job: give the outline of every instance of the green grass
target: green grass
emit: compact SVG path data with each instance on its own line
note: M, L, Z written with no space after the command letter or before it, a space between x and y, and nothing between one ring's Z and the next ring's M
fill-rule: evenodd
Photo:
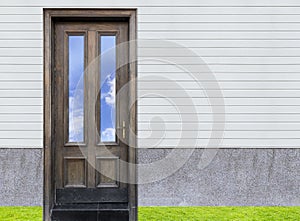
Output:
M300 207L139 207L139 221L300 221Z
M0 207L0 221L42 221L42 208L40 207Z
M139 221L300 221L300 207L139 207ZM42 221L42 207L0 207L0 221Z

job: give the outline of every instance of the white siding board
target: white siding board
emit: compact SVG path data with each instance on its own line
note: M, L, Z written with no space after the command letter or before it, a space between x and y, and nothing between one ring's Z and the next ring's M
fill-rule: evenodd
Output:
M43 129L43 125L40 123L31 123L14 122L10 123L1 123L0 126L0 131L41 131L42 133Z
M204 67L209 68L212 73L217 72L231 72L229 71L236 72L260 72L264 71L269 72L289 72L287 71L296 72L300 72L300 65L284 65L280 64L276 65L263 65L259 64L249 65L237 65L232 64L228 65L203 65L203 67L201 67L201 65L188 65L188 71L193 72L200 72L202 69ZM186 68L184 66L180 65L158 64L149 64L141 65L140 63L139 67L139 71L142 72L152 72L165 73L172 72L170 73L177 72L182 72L182 68Z
M284 2L281 0L275 0L271 1L267 0L255 0L251 1L243 0L230 0L225 4L223 0L203 1L194 0L184 1L177 0L169 1L151 0L153 1L139 0L133 0L126 2L119 0L110 1L106 0L101 2L101 7L110 7L114 6L121 7L138 7L142 6L147 7L159 6L164 7L177 6L181 6L185 7L190 6L250 6L248 7L257 6L300 6L299 1L295 0L285 0ZM18 6L31 7L33 6L38 7L66 7L70 6L75 7L99 7L99 2L92 0L88 0L83 2L79 0L69 0L63 1L57 0L53 0L50 2L46 0L28 0L25 2L22 0L10 0L12 1L2 3L1 6L13 6L20 7Z
M20 14L2 14L0 10L0 23L16 23L14 22L23 23L27 23L25 22L32 23L42 23L42 17L39 13L38 15L26 14L18 15Z
M43 91L41 90L0 90L0 97L3 98L41 98L42 100L43 96Z
M41 57L43 56L43 52L41 48L0 48L0 56L3 57L3 56L6 57L12 56L21 57L34 57L38 56ZM11 69L16 72L19 70ZM33 65L30 63L28 63L28 65ZM3 65L0 67L1 68ZM40 71L42 71L41 69Z
M43 116L41 113L37 114L27 114L21 113L13 114L9 113L11 114L0 114L0 123L12 123L21 122L38 123L43 124ZM36 107L39 109L40 109L40 107ZM13 107L12 108L13 110Z
M261 122L287 122L291 123L296 122L300 122L300 114L245 114L228 114L226 115L220 114L219 113L219 117L226 120L219 120L222 122ZM145 114L139 113L138 116L138 120L141 122L151 122L151 120L157 118L162 120L159 121L172 122L182 122L182 117L179 115L173 115L149 114ZM200 122L213 122L213 114L199 114L197 117ZM185 123L190 122L194 122L194 120L195 116L193 116L185 115L184 122ZM218 116L216 113L215 116Z
M42 15L42 11L43 12L42 8L36 7L2 7L1 5L0 10L0 14L3 15L18 15L16 16L23 15Z
M196 54L201 57L212 56L233 56L237 57L238 56L271 56L269 57L276 56L300 56L300 50L297 48L232 48L228 49L220 48L198 48L191 50ZM168 48L167 50L163 48L138 48L139 55L143 57L147 56L148 57L157 57L162 56L160 57L170 56L170 54L178 55L178 56L187 54L186 48L180 48Z
M227 115L217 119L226 121L225 137L221 147L299 147L300 140L298 136L300 128L300 49L300 2L295 0L279 1L259 0L261 1L232 0L225 2L220 0L206 1L189 0L185 1L142 1L134 0L127 2L118 0L97 2L93 0L84 1L74 0L60 1L14 0L0 4L0 31L0 147L42 147L42 117L43 75L42 58L43 54L42 7L77 7L138 8L138 38L172 40L185 47L189 48L207 64L222 88ZM161 93L180 105L185 105L187 98L191 98L196 105L199 127L202 138L196 140L198 145L203 147L207 144L213 118L205 90L193 82L190 76L182 71L181 66L188 65L192 72L200 72L194 57L187 57L179 48L165 48L163 43L157 43L158 48L149 48L152 44L140 44L139 55L143 61L139 61L139 71L138 94L147 98L140 98L138 107L139 135L147 136L154 126L148 121L158 116L166 122L166 136L156 147L171 147L178 146L178 136L181 120L169 103L157 97ZM186 93L171 88L167 81L175 81L185 89ZM173 66L152 60L168 60L171 54L178 65ZM151 139L139 139L139 147L153 144ZM204 82L212 93L218 92L212 82ZM187 133L185 140L192 145L196 139ZM184 117L188 120L194 119L186 113ZM160 76L166 77L165 81L160 82ZM18 128L17 122L22 122Z
M224 7L220 6L193 7L187 6L183 7L177 6L172 5L172 7L146 6L148 7L139 6L137 11L138 15L184 15L289 15L300 14L300 8L291 6L289 7L272 7L272 5L267 7L255 7L239 6L241 7L233 6L232 7L228 6ZM42 15L43 11L41 7L29 7L27 6L23 7L19 7L16 6L12 7L0 7L0 14L7 15ZM75 5L71 5L67 7L75 8ZM102 5L98 5L98 7L102 7ZM56 6L50 6L55 7Z
M168 62L169 61L180 65L181 64L191 64L198 65L201 60L206 64L209 65L228 65L232 64L237 65L253 64L258 65L256 64L263 65L295 65L300 64L300 57L201 57L185 57L182 55L178 55L180 56L169 56L161 57L163 56L153 57L145 57L145 61L144 62L142 57L139 63L142 64L163 64ZM231 50L229 49L223 49L226 50ZM37 60L36 58L33 62ZM1 58L0 61L1 63Z
M30 98L26 97L22 98L1 98L0 96L0 106L7 106L19 104L17 105L22 106L42 106L43 104L43 99L41 98Z
M42 139L43 133L42 131L0 131L0 137L4 137L8 139Z
M258 73L244 72L235 73L229 72L214 72L213 75L218 81L295 81L300 80L300 72L288 73L290 72L273 72L275 73L269 72L262 72ZM177 81L190 81L194 79L200 74L196 73L187 73L183 72L179 73L162 73L142 72L144 73L140 73L139 80L140 81L156 81L160 77L166 78L166 81L172 79L170 80ZM1 75L0 74L0 79L2 79Z
M0 22L0 29L3 30L9 31L13 30L26 31L42 31L43 24L41 22L37 23L26 23L14 22Z
M40 40L1 40L0 38L0 47L3 48L42 48L43 46L43 42Z
M221 92L223 96L215 95L210 97L211 101L215 98L221 98L223 97L226 104L237 105L242 105L246 104L253 105L271 105L269 104L278 105L287 105L300 104L300 90L278 90L275 89L271 90L226 90ZM180 98L184 99L188 98L193 99L193 103L199 103L198 98L203 98L207 99L208 96L205 90L143 90L139 90L138 94L139 100L139 104L147 102L153 105L160 105L160 103L154 103L154 98L158 98L162 96L169 98ZM218 90L210 90L211 94L215 94L221 91ZM181 100L175 100L179 102ZM149 101L146 100L149 99Z
M218 15L216 16L223 15L263 15L291 15L300 13L300 7L272 7L272 5L268 7L254 7L240 6L242 7L235 6L231 6L233 7L227 5L226 7L215 6L199 7L180 7L172 6L171 11L170 8L160 7L139 7L138 14L143 15L188 15L186 16L193 15Z
M215 134L210 131L199 131L198 134L188 131L140 131L138 135L138 139L145 139L149 138L153 139L157 139L161 138L166 139L176 139L180 138L187 139L206 139L210 137L212 138L235 139L239 138L240 139L300 139L298 131L269 131L266 134L265 131L226 131L220 136L219 134ZM22 135L25 136L29 136L35 133L30 133ZM7 135L11 135L8 132ZM1 130L0 133L1 135Z
M274 32L274 31L228 31L212 31L196 30L192 32L189 32L177 30L169 31L162 30L160 31L152 31L138 32L138 37L141 39L158 39L181 40L204 40L202 39L209 40L231 40L229 39L238 40L250 40L248 41L257 40L290 40L294 39L299 40L300 32L298 31L289 32L279 31Z
M296 23L300 21L300 15L259 15L259 14L255 16L251 15L237 15L233 14L229 15L205 15L201 14L193 15L182 15L174 14L175 15L166 14L168 15L162 14L155 15L155 20L153 20L154 16L152 15L139 15L139 23L167 23L165 22L172 23L203 23L208 22L233 23L233 22L238 23L256 23L254 22L261 23L265 22L270 23L282 22L287 23ZM29 18L28 21L32 21Z
M157 106L171 106L172 104L176 104L173 106L184 106L192 104L196 106L204 106L217 105L224 106L221 104L217 104L221 97L215 97L208 99L207 95L202 97L198 96L193 97L188 95L183 97L177 96L178 97L173 96L173 97L169 96L166 98L162 98L158 96L165 96L165 93L157 94L152 93L157 96L149 96L140 98L139 102L139 106L152 106L153 108ZM237 92L230 97L224 97L224 104L227 106L257 106L258 109L261 106L289 106L289 109L292 109L292 106L300 105L300 97L288 98L276 97L250 97L242 96L235 95L241 92Z
M42 106L40 105L35 105L37 106L32 105L30 106L26 106L19 104L18 106L14 105L10 105L0 106L0 114L4 114L2 115L9 114L31 114L33 115L38 114L42 114L43 112Z
M33 31L29 32L17 30L13 30L9 31L1 30L0 28L0 40L23 40L21 41L28 40L39 40L39 43L37 43L37 47L39 44L43 44L43 40L42 42L43 36L43 32L41 31Z
M300 88L300 82L218 82L218 85L214 82L196 83L198 82L177 82L177 85L183 89L191 90L189 89L197 90L201 88L201 86L205 84L205 90L216 89L214 90L219 89L223 90L230 89L246 90L269 89L275 89L282 90L291 89L295 90ZM138 82L138 87L143 88L145 91L146 89L153 90L164 90L177 89L178 87L172 84L168 84L168 82L155 82L155 85L151 82ZM1 82L0 85L1 87ZM203 88L204 90L204 85Z
M213 23L215 22L207 23L209 22L189 23L190 22L182 23L171 23L167 22L163 23L161 22L159 23L139 23L138 27L139 31L170 31L174 30L187 31L196 31L200 30L205 31L275 31L273 32L280 31L291 31L291 32L300 30L300 23L267 23L269 22L263 23L246 23L240 22L233 23L223 22L219 22ZM31 28L32 23L23 28ZM0 28L3 24L0 24Z
M29 62L32 65L42 65L43 63L43 58L41 57L0 57L0 65L16 64L19 65L27 65Z
M43 86L42 82L28 82L23 81L19 82L20 81L5 82L1 82L0 80L0 87L3 91L3 89L12 90L24 90L22 89L35 90L42 89L43 87ZM0 69L1 71L1 67ZM18 104L17 102L16 104Z
M291 6L289 7L274 7L271 5L267 7L258 7L237 6L228 6L224 7L220 6L193 7L187 6L183 7L172 5L171 7L167 7L151 6L144 7L142 6L138 7L138 15L161 15L159 14L168 15L221 15L287 15L300 14L300 8ZM12 7L0 7L0 14L7 15L42 15L43 11L41 7L29 7L27 6L23 7L19 7L16 6ZM75 5L71 5L67 7L75 8ZM50 6L55 8L55 5ZM100 6L97 7L102 7L102 5Z
M12 139L4 138L0 138L0 149L1 147L4 148L40 148L43 146L43 142L41 138L36 138L24 139L18 138L20 139Z
M182 141L178 139L138 139L138 144L139 148L147 148L150 146L158 148L164 147L165 148L202 148L213 148L213 146L208 146L209 140L214 140L214 144L218 143L223 148L233 148L231 147L240 148L267 148L265 147L272 148L298 148L299 139L276 139L272 138L270 139L223 139L221 142L220 139L186 139Z
M249 122L235 123L230 122L225 124L226 131L264 131L262 132L269 131L294 131L298 132L300 129L300 123L286 123L270 122L256 123L258 122L253 123ZM164 131L163 128L167 131L180 131L189 130L189 128L198 128L200 134L202 130L203 131L212 131L213 127L217 129L221 130L225 125L221 123L217 123L213 126L213 123L203 123L201 122L197 123L193 122L187 123L180 123L173 123L171 122L166 124L156 123L152 122L151 124L143 122L145 123L138 123L139 132L144 131ZM33 126L31 127L36 128L37 126Z
M199 40L193 39L195 40L167 40L182 46L187 47L191 49L200 48L253 48L257 47L262 48L287 48L291 47L292 48L299 47L300 45L300 40L288 40L284 41L280 40L257 40L253 39L249 40L233 40L229 39L217 40L219 39L211 40L210 39L204 40ZM152 39L152 40L148 42L146 41L142 42L139 46L141 48L151 48L156 47L169 48L171 48L166 46L165 42L155 41L154 40L156 39ZM297 34L293 34L293 37L299 36L300 39L300 33L295 33ZM253 33L256 34L258 33Z
M41 81L42 83L43 77L43 73L32 73L21 72L17 73L0 73L0 81ZM0 57L0 61L2 58L3 57Z
M254 105L252 106L248 105L240 106L234 106L226 105L222 113L231 114L273 114L287 113L292 114L300 114L300 106L294 106L296 105L288 106L289 105L281 106L276 106L272 105L264 106L258 106ZM187 106L180 108L177 106L173 106L169 102L169 105L163 106L155 106L151 105L143 106L139 106L138 110L140 113L149 114L153 113L156 114L179 114L177 115L186 114L208 114L213 112L211 106L205 105L201 105L193 107L189 107Z

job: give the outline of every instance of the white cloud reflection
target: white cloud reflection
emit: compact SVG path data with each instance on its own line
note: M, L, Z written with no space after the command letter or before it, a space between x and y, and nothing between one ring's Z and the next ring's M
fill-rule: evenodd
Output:
M79 102L83 100L83 91L80 93L76 94L76 97L72 96L69 97L69 141L72 142L84 141L83 131L84 113L83 106L83 102Z
M104 99L106 103L107 104L111 106L113 108L115 108L116 86L116 82L115 77L111 76L113 75L111 74L109 75L108 75L106 79L104 84L106 84L107 85L103 85L103 89L104 88L108 87L108 92L105 92L101 94L101 99Z
M115 129L113 128L106 128L103 132L102 130L101 137L101 141L103 142L110 141L114 141L115 139Z

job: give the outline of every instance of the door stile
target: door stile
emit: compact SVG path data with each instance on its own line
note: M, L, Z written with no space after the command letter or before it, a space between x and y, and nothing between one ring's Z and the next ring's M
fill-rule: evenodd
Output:
M96 128L94 120L96 115L95 106L94 104L90 105L85 105L85 109L86 109L88 114L87 121L88 144L88 188L95 188L95 175L96 177L95 168L95 141L96 139L94 130ZM95 59L96 57L96 43L95 41L96 35L95 31L88 31L88 57L87 80L88 78L86 87L88 92L88 104L90 104L96 100L96 87L95 74L97 70L97 63Z
M64 80L64 62L63 55L66 47L59 47L60 42L65 42L63 28L62 26L55 26L55 59L54 80L54 87L55 85L54 94L55 92L54 100L55 106L54 104L55 109L54 114L54 135L56 138L54 141L54 147L55 157L62 165L63 161L63 146L64 144L60 142L64 139L64 129L61 127L57 127L59 122L64 122L64 108L64 100L63 96L58 96L63 93L64 88L63 84ZM55 167L55 171L56 176L61 177L63 172L61 167L56 162ZM55 188L62 188L63 184L61 179L57 179L55 184Z

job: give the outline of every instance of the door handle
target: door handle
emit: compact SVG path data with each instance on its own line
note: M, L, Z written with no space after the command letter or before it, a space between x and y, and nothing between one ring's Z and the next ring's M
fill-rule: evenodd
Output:
M122 129L122 138L125 139L126 135L126 124L124 120L122 123L122 127L118 127L117 129Z

